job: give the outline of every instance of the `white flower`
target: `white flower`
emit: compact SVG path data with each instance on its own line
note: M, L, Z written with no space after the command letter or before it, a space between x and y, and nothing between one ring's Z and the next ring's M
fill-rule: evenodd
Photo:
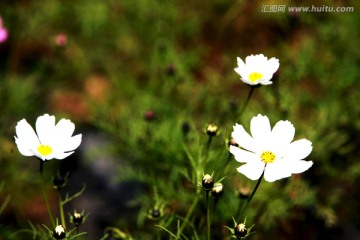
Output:
M272 130L267 116L258 115L252 118L250 126L251 136L245 131L242 125L235 124L232 136L241 148L234 146L230 146L230 151L238 162L246 163L236 169L250 179L255 180L259 179L264 170L264 177L266 181L271 182L284 178L289 177L293 174L301 173L307 170L313 165L313 161L304 161L303 159L311 153L312 149L312 143L305 139L303 139L292 142L295 132L294 126L288 121L278 121Z
M271 79L279 67L279 60L275 58L269 59L262 54L257 55L253 55L247 56L244 63L241 58L237 57L237 61L238 67L234 69L241 77L242 81L250 85L255 85L259 84L266 85L272 84Z
M76 148L80 145L83 136L80 134L73 136L72 135L75 129L75 125L70 120L62 119L55 125L55 117L45 114L37 118L36 125L36 134L35 132L25 119L23 119L17 123L15 141L20 152L23 156L35 156L43 160L59 159L63 159L72 154Z

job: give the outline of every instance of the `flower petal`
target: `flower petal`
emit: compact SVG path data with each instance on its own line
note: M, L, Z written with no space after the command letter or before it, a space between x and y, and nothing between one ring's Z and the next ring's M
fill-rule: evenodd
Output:
M22 155L27 156L34 156L34 149L40 144L36 134L32 127L28 123L25 119L23 119L17 123L16 128L16 132L15 141L17 145L18 149Z
M282 162L280 163L271 163L266 165L264 176L265 180L269 182L273 182L280 179L290 177L292 172L288 165Z
M244 70L246 66L244 62L241 58L237 57L237 63L238 65L237 69L240 69L238 70L243 71Z
M312 144L309 140L303 139L292 142L288 147L286 153L286 158L290 160L299 160L303 159L309 155L311 153L312 149Z
M263 116L260 114L259 114L255 117L253 117L250 124L250 128L252 136L257 143L260 143L267 142L268 138L269 137L271 132L271 128L269 120L267 116Z
M75 152L73 151L69 152L59 152L55 154L54 153L54 158L60 160L61 160L69 156Z
M295 134L295 129L292 123L288 121L280 121L276 123L276 124L273 128L271 134L271 139L277 142L278 146L279 145L289 144L293 139Z
M272 58L268 60L267 67L268 71L272 73L272 74L276 72L278 69L280 65L279 60L275 58Z
M257 157L257 155L251 152L244 150L243 150L239 148L234 146L230 146L230 152L234 155L235 159L239 162L243 162L248 163L246 162L256 161Z
M52 143L54 138L56 138L55 134L54 136L55 122L55 117L48 114L44 114L44 115L37 118L36 125L36 131L41 144L47 144Z
M258 180L260 177L264 169L265 164L262 162L253 162L251 163L247 163L237 168L237 171L241 173L251 180Z
M247 133L242 125L236 124L233 128L232 136L234 139L241 147L250 151L255 151L256 147L256 145L253 138Z
M63 145L62 149L64 152L76 150L74 149L78 148L81 143L82 139L82 134L79 134L77 135L67 139L67 141L63 143Z
M302 160L298 161L293 161L291 165L291 169L292 173L296 174L301 173L309 169L313 164L313 162L311 161L307 161Z
M75 129L75 124L70 121L71 120L66 119L62 119L56 124L55 129L55 133L57 137L64 139L71 137Z

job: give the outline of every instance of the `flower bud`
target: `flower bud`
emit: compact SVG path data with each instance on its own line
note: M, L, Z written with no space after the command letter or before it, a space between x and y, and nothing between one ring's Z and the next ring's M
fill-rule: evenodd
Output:
M232 146L239 147L238 143L234 140L235 139L231 137L230 139L229 137L227 144L228 142L228 147Z
M234 235L238 238L242 238L246 236L248 231L247 230L247 229L244 223L241 223L237 225L234 229Z
M212 189L211 193L213 197L218 198L222 196L223 194L223 184L221 183L216 183Z
M59 34L55 36L55 42L56 46L61 47L62 47L66 46L67 42L67 36L63 33L59 33Z
M58 190L60 190L66 186L67 182L67 178L62 176L57 175L53 180L53 187Z
M181 127L182 131L184 135L188 134L190 130L190 124L188 122L184 122Z
M208 124L206 128L206 132L208 136L213 137L217 135L218 131L218 126L217 126L214 124Z
M58 225L53 232L53 238L55 238L57 240L61 240L65 238L66 237L66 233L65 229L62 225Z
M249 197L250 193L250 188L248 187L241 187L239 190L239 195L238 195L240 199L247 199Z
M150 110L146 112L145 111L144 118L144 119L150 122L154 120L155 120L156 116L155 112Z
M174 65L171 64L167 66L166 70L166 74L169 76L174 76L176 72L176 69Z
M204 176L202 180L202 187L206 190L208 191L212 189L214 185L214 182L213 177L208 174L204 175Z
M151 209L150 212L151 218L156 219L158 219L161 215L161 214L160 210L156 209Z
M84 217L82 213L75 212L77 211L75 209L74 212L71 216L71 222L77 227L79 227L84 221Z

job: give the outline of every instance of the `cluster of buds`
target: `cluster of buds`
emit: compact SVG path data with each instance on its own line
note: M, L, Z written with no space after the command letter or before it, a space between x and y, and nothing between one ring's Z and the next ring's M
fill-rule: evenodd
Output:
M206 173L203 177L202 182L202 188L206 191L208 192L211 191L211 195L215 198L218 198L222 196L223 192L223 184L219 182L215 183L213 178L211 175L207 174Z

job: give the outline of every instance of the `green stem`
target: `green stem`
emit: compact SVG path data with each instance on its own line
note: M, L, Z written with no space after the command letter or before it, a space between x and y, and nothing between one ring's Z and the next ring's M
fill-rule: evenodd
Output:
M262 173L262 174L258 180L258 181L254 189L249 197L246 202L245 206L242 211L240 217L241 220L243 216L243 215L250 203L252 199L260 184L264 175L265 169L264 170Z
M52 226L55 228L55 224L54 219L52 215L51 209L49 204L45 190L45 187L43 175L43 169L44 161L40 159L40 170L42 186L42 190L43 196L47 209Z
M207 214L207 238L208 240L212 239L210 237L211 234L210 233L210 225L211 227L210 220L210 211L209 196L209 191L206 191L206 198Z
M256 86L251 86L251 87L246 100L242 109L238 117L239 121L240 121L242 115L247 107L247 106L252 95L254 91L255 87Z
M64 215L63 204L60 191L59 192L59 206L60 216L62 225L66 230L66 224Z
M199 200L199 199L198 195L193 202L193 203L190 208L186 215L185 219L182 224L180 228L180 233L182 233L183 229L184 229L186 224L188 223L191 216Z

